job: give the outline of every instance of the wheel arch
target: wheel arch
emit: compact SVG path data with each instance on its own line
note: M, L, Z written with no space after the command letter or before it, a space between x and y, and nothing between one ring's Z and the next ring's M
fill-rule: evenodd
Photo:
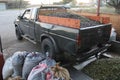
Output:
M55 52L58 53L59 53L59 50L55 41L53 37L47 34L42 34L40 37L40 41L41 43L44 39L49 38L52 42L55 48Z
M19 25L17 24L15 24L15 28L16 28L21 32L19 33L23 34L22 30L21 30Z

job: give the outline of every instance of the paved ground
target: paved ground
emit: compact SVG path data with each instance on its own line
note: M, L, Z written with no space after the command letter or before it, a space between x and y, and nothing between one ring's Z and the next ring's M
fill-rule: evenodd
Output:
M15 28L13 23L15 19L20 13L22 11L16 10L8 10L6 11L0 11L0 34L2 38L2 42L4 51L5 58L6 58L13 54L14 52L19 51L31 51L29 52L36 51L40 51L40 46L39 45L35 45L25 40L21 41L19 41L16 39L15 32Z
M17 10L9 10L7 11L0 11L0 34L2 38L3 47L4 49L8 48L11 44L15 44L16 42L15 34L14 29L15 31L14 27L13 22L18 14L19 14L19 11Z

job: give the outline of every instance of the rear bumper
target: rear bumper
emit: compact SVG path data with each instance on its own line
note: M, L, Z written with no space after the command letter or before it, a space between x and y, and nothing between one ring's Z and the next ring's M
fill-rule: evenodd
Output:
M104 45L104 46L100 48L98 47L94 48L87 52L83 53L82 54L83 55L78 55L80 54L82 53L80 53L77 55L76 56L77 61L83 61L90 57L94 55L102 54L102 53L106 52L111 45L112 44L108 44Z

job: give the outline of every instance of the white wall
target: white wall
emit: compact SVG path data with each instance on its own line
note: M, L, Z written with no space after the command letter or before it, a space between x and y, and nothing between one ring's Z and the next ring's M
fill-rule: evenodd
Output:
M0 3L0 10L6 10L6 4L4 3Z

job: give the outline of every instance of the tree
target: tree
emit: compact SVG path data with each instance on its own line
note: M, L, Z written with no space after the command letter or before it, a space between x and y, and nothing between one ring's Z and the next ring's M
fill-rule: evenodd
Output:
M120 14L120 0L108 0L110 1L106 3L109 3L107 4L115 8L115 11Z
M62 3L65 4L66 4L73 1L74 0L63 0Z
M76 6L77 2L76 0L72 0L72 6Z
M59 5L66 4L70 4L71 6L75 6L77 2L76 0L63 0L59 2L54 2L53 4Z
M9 2L8 0L7 7L8 9L19 8L24 8L29 4L28 1L20 0L10 0Z
M101 7L105 6L106 4L105 5L106 1L107 0L100 0L100 8ZM92 2L94 2L97 6L98 4L99 0L92 0Z

